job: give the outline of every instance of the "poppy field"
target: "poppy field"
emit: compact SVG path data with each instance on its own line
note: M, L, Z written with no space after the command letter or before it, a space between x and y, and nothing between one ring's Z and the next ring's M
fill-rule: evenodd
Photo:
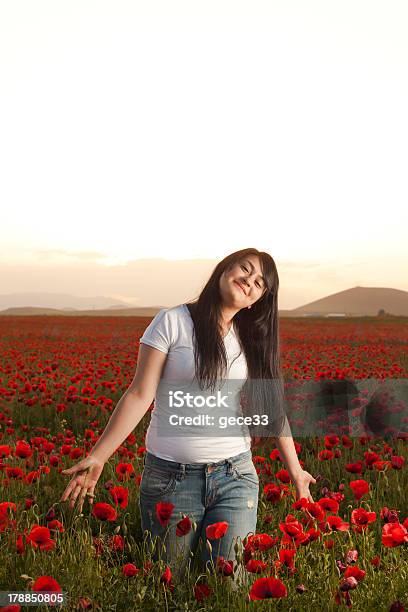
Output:
M163 560L154 560L150 545L141 531L138 502L147 427L151 409L108 461L96 488L94 504L85 503L81 513L59 500L70 479L60 471L73 465L91 450L118 401L134 377L141 334L152 319L139 317L1 316L0 325L0 592L66 593L64 606L42 604L34 609L95 610L265 610L340 610L401 612L408 609L408 527L407 422L407 408L403 400L385 396L384 411L399 419L399 429L389 420L383 437L366 431L360 417L372 390L372 381L405 381L408 369L408 328L406 319L288 319L280 319L282 371L289 387L294 389L295 413L301 400L303 381L351 379L358 382L359 396L354 399L352 415L363 429L356 431L343 422L333 434L293 437L300 463L317 481L310 489L314 501L296 500L294 487L273 441L252 450L260 482L257 530L238 545L237 557L246 581L235 589L231 560L218 557L212 568L204 571L197 566L180 583ZM178 510L163 497L156 505L156 517L165 527ZM213 549L229 528L226 522L209 525L205 544ZM181 539L197 525L187 516L181 516L175 530ZM0 610L19 612L25 602L16 600Z

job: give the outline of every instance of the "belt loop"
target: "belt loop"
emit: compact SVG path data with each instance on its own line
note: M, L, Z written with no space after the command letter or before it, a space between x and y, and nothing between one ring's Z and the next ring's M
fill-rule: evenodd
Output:
M225 460L227 461L227 475L233 474L232 473L232 461L229 459Z
M176 478L180 481L184 479L186 470L186 464L182 463L179 463L179 471L177 474Z

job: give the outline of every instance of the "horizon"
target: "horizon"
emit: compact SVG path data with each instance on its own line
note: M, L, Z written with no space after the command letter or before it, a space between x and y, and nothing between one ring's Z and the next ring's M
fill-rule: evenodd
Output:
M407 265L408 187L406 180L408 125L408 41L405 30L408 7L402 0L386 5L346 0L338 6L315 0L285 4L255 0L248 7L221 0L200 5L175 0L170 6L162 0L151 3L73 2L66 5L23 0L0 5L0 77L3 85L0 98L5 118L0 149L3 172L0 195L4 210L0 232L0 274L2 295L19 291L54 291L84 296L105 295L135 304L179 302L195 296L217 262L229 253L253 245L273 256L280 276L279 308L287 310L354 286L408 289Z

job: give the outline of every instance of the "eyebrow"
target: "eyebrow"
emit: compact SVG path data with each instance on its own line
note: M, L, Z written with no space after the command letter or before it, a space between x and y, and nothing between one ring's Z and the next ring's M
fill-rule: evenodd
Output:
M248 260L244 260L244 262L246 262L250 265L252 273L255 269L252 263ZM266 282L263 276L260 275L260 277L264 284L266 285Z

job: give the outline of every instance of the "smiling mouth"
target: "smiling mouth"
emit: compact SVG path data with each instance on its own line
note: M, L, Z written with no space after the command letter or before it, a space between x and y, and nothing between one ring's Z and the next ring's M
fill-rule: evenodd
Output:
M242 291L244 294L245 296L246 294L246 293L243 287L239 282L235 281L234 281L237 285Z

